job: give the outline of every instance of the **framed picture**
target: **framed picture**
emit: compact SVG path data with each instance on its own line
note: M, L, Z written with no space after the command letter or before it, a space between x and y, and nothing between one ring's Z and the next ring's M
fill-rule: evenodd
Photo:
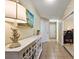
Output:
M34 16L27 8L26 10L27 20L27 24L31 27L33 28L34 24Z

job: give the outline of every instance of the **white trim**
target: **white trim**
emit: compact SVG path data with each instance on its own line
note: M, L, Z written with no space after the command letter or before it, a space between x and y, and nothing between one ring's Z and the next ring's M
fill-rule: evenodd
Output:
M57 44L58 42L59 34L58 29L59 31L58 27L59 29L58 20L57 23Z
M62 41L61 45L65 44L62 42L64 42L63 38L64 36L64 22L62 20Z

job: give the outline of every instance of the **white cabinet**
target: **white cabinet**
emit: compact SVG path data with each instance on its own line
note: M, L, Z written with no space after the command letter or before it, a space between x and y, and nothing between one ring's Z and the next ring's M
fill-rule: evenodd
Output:
M21 45L21 47L10 49L9 47L8 49L6 45L5 55L5 59L39 59L39 57L42 51L42 47L41 38L40 36L35 36L28 38L20 41Z

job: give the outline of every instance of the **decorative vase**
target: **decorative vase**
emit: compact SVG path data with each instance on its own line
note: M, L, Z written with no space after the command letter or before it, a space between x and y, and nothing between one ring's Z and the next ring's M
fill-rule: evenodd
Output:
M37 35L41 34L40 33L40 30L37 30Z
M12 44L11 42L8 47L11 48L16 48L21 46L19 42L18 42L20 35L19 33L18 35L17 29L11 28L12 32L13 32L12 37L9 38L12 40Z
M19 42L13 43L14 42L10 43L8 47L11 48L16 48L21 46Z

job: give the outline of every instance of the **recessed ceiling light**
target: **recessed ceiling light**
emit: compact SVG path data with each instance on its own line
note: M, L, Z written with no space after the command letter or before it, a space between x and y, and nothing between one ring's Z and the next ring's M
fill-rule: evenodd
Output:
M47 4L48 2L49 4L54 2L56 0L45 0Z

